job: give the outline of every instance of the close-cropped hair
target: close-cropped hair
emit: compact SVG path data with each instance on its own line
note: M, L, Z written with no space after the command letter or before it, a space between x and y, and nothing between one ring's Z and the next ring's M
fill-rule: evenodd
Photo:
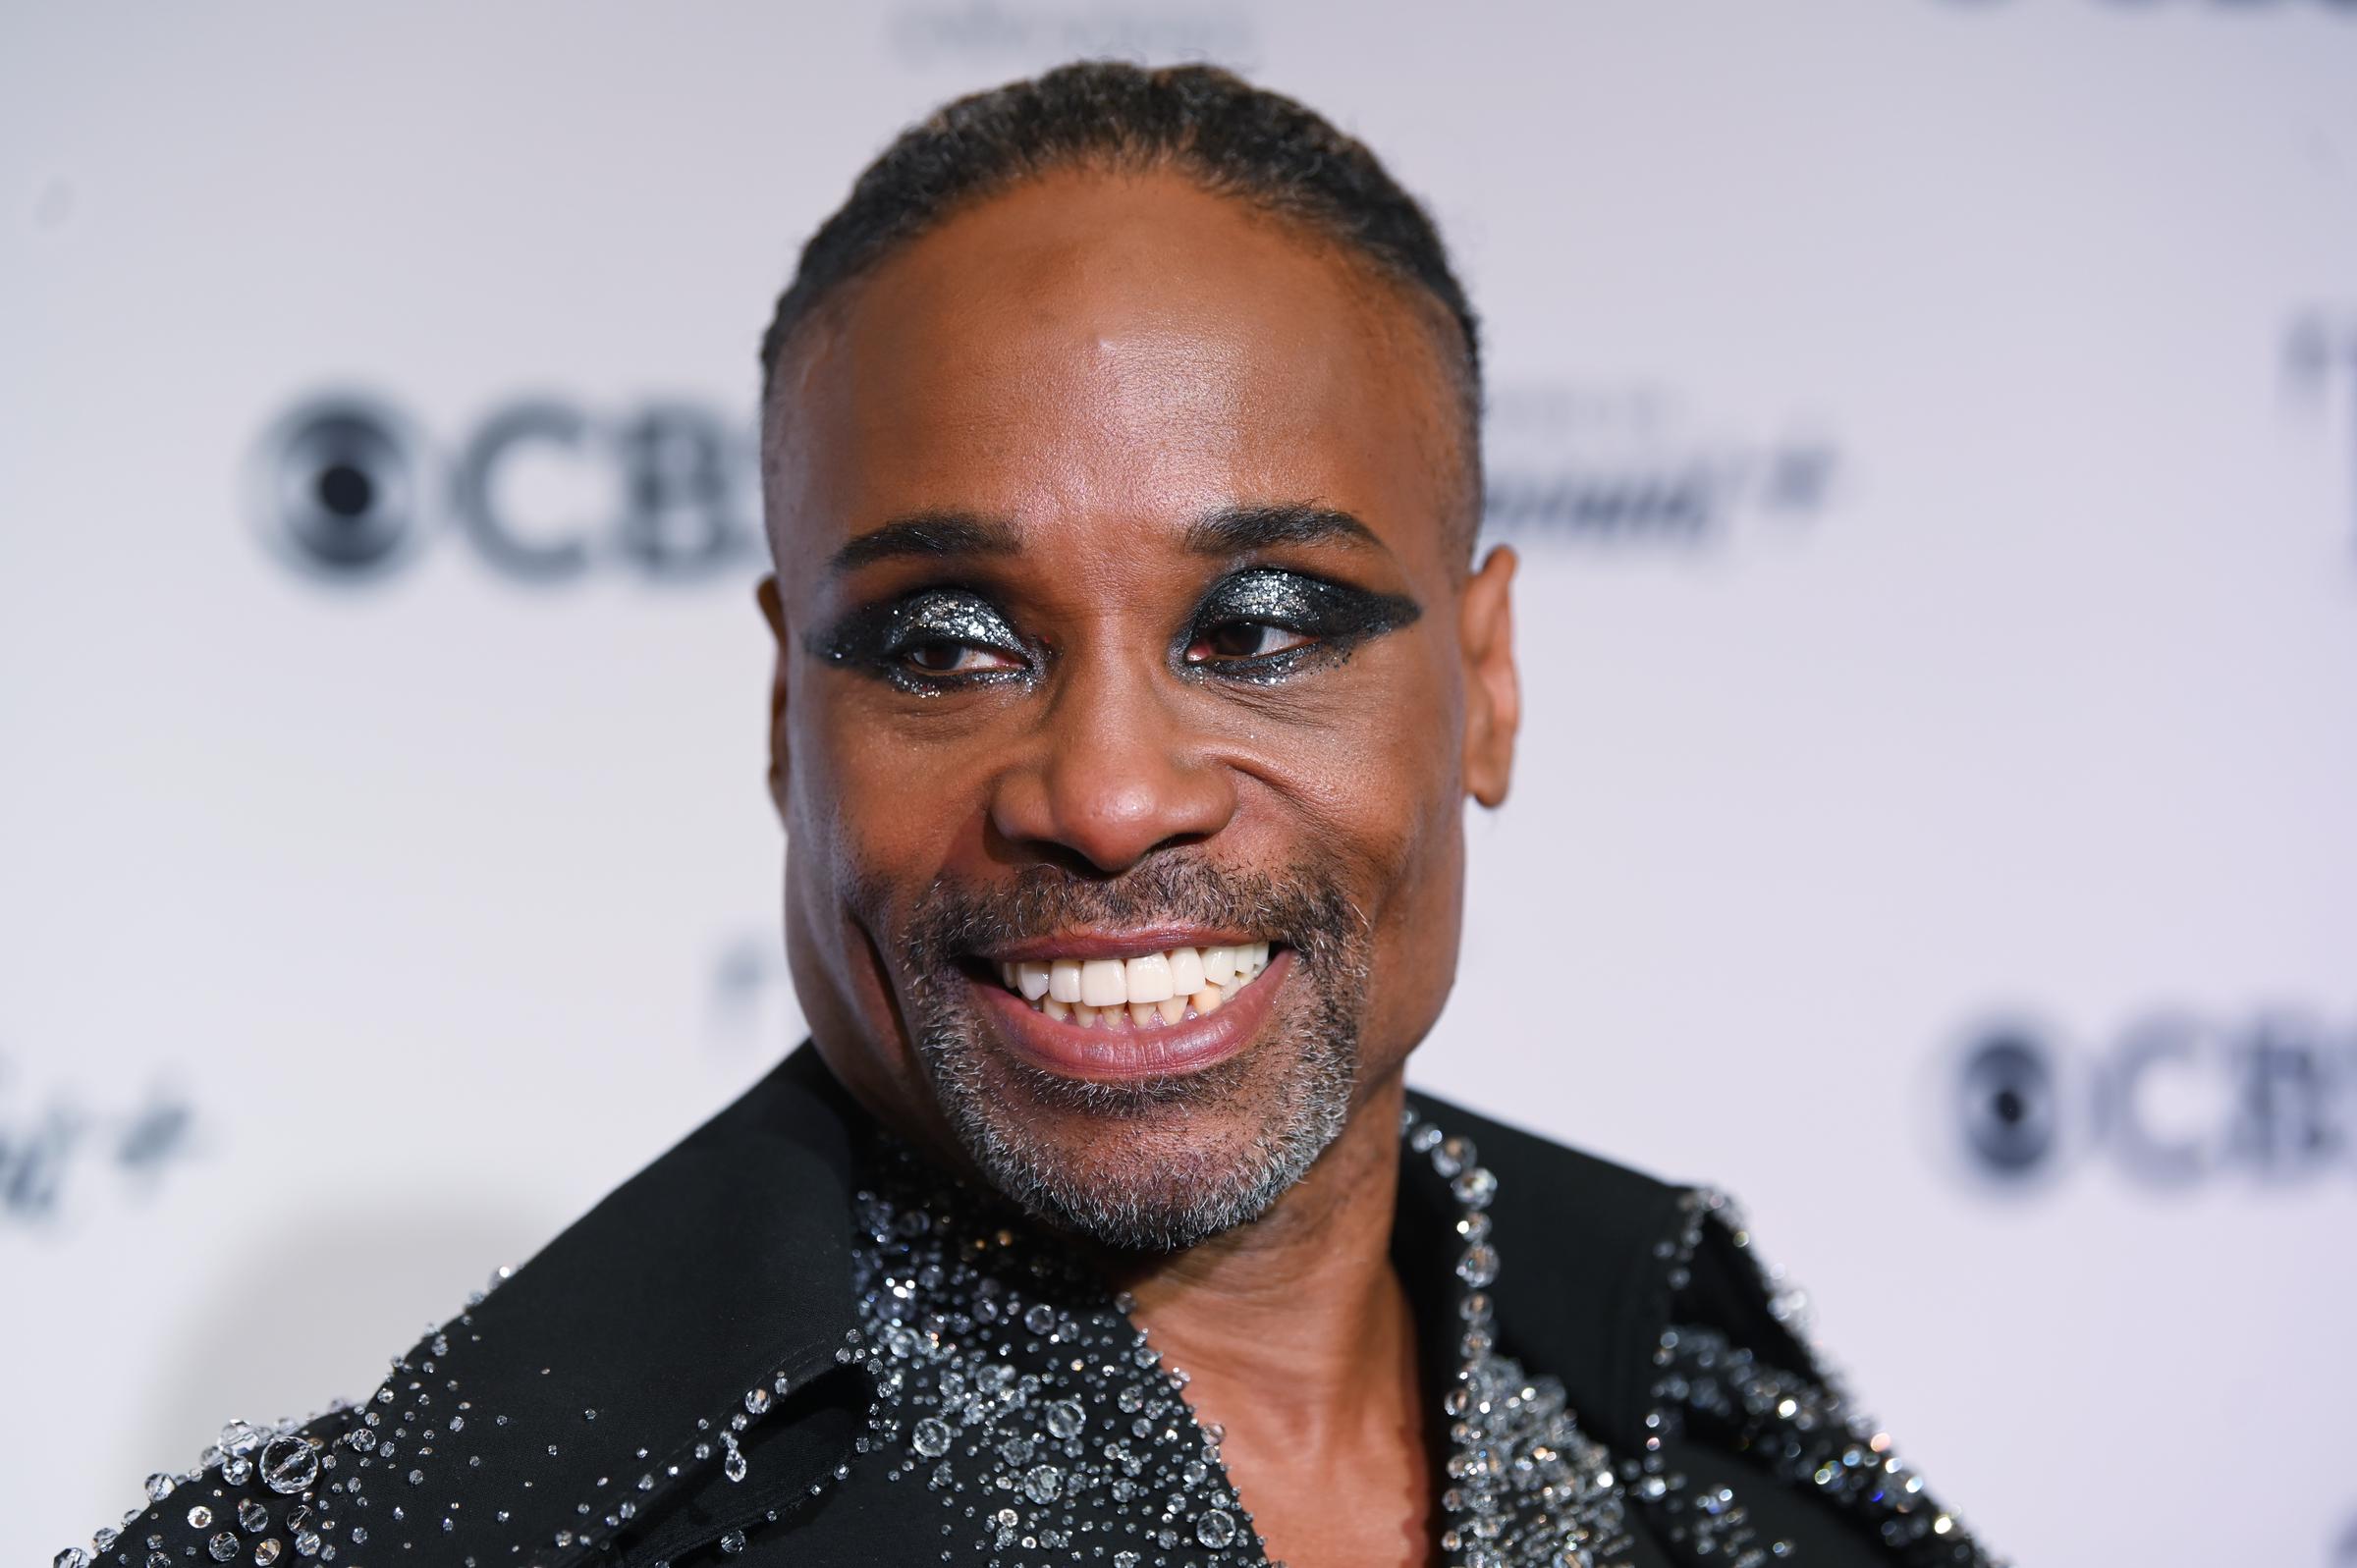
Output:
M763 443L769 446L775 382L797 334L844 288L959 211L1025 180L1069 168L1179 172L1208 190L1290 221L1404 290L1435 316L1436 340L1453 381L1466 490L1466 544L1480 515L1481 360L1479 323L1431 218L1365 146L1299 102L1208 65L1148 68L1110 60L1074 64L953 101L904 133L858 176L849 197L810 237L760 344Z

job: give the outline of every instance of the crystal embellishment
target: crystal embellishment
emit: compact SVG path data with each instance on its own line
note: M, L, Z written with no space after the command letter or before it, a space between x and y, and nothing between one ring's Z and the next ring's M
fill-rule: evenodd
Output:
M314 1484L320 1471L318 1454L303 1437L289 1435L274 1438L261 1448L260 1471L262 1482L271 1491L288 1495L302 1492Z
M1221 1459L1219 1429L1200 1426L1184 1397L1185 1373L1167 1364L1128 1315L1129 1305L997 1198L955 1185L898 1145L885 1146L871 1190L860 1193L855 1271L862 1342L853 1354L876 1385L865 1451L883 1456L888 1479L933 1490L946 1508L945 1545L1011 1564L1069 1558L1072 1546L1109 1528L1153 1550L1113 1552L1115 1568L1223 1564L1266 1568L1270 1561ZM1578 1430L1560 1386L1498 1353L1487 1286L1500 1268L1484 1215L1498 1187L1468 1139L1448 1137L1410 1117L1401 1130L1411 1155L1429 1159L1459 1204L1457 1274L1473 1286L1459 1314L1460 1365L1446 1405L1453 1420L1444 1545L1456 1568L1607 1568L1626 1546L1623 1498L1611 1457Z

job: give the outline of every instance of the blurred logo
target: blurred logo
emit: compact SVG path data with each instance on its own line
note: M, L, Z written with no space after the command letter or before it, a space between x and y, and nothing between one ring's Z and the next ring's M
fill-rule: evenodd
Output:
M27 1224L52 1220L64 1210L72 1190L108 1171L137 1193L149 1188L188 1154L194 1117L192 1104L176 1095L152 1089L143 1100L112 1111L91 1111L61 1092L34 1104L0 1099L0 1221ZM0 1063L0 1087L7 1087L6 1063Z
M564 398L522 399L499 406L444 450L390 402L358 394L328 394L302 400L269 427L254 451L248 506L257 531L276 557L312 577L338 583L363 583L391 575L446 533L458 534L475 561L502 580L558 586L605 569L658 581L694 582L724 577L761 556L752 437L703 406L656 401L602 417Z
M726 936L716 946L703 987L705 1001L703 1032L707 1044L719 1054L734 1055L751 1052L767 1057L792 1047L807 1033L780 935L773 925L750 925Z
M2357 1031L2336 1034L2295 1015L2271 1015L2244 1021L2218 1021L2178 1012L2148 1016L2095 1047L2066 1044L2040 1026L2010 1020L1976 1031L1952 1060L1946 1099L1956 1142L1968 1167L1996 1185L2022 1186L2055 1178L2076 1162L2100 1161L2139 1186L2179 1189L2229 1176L2282 1184L2357 1165Z
M1252 48L1253 28L1241 10L1001 4L988 0L973 0L967 4L912 5L895 10L888 23L889 46L907 64L925 66L945 60L1119 58L1131 60L1213 59L1241 62Z
M289 412L264 437L256 469L255 511L265 539L293 565L332 577L360 578L388 570L416 550L425 534L424 453L417 432L391 407L359 398L322 399Z
M2011 1179L2036 1171L2054 1155L2059 1121L2057 1086L2051 1057L2039 1038L2020 1030L2005 1029L1992 1033L1966 1054L1958 1076L1960 1126L1967 1149L1983 1170Z
M1672 394L1651 388L1596 389L1541 386L1502 389L1493 395L1485 419L1486 533L1494 537L1559 540L1605 546L1698 548L1726 544L1738 529L1756 522L1788 526L1813 522L1831 504L1839 467L1837 449L1822 435L1795 431L1770 436L1726 433L1703 424Z
M2291 388L2313 406L2330 411L2335 393L2340 401L2352 521L2357 523L2357 312L2332 312L2321 309L2308 311L2295 318L2284 339L2283 369Z

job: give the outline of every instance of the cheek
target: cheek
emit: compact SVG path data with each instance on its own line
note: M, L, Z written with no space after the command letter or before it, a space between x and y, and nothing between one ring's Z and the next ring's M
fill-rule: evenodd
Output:
M1315 823L1310 832L1348 869L1350 891L1371 928L1372 959L1360 1049L1370 1079L1402 1061L1438 1017L1453 980L1459 936L1463 872L1461 772L1453 669L1433 660L1390 691L1383 720L1334 732L1337 743L1321 751L1299 777L1318 779L1303 803Z
M973 804L962 793L987 773L979 759L953 760L933 738L911 739L904 727L879 721L842 682L820 672L799 682L789 698L788 933L795 986L820 1052L836 1075L869 1110L920 1140L934 1137L932 1102L905 1031L886 954L891 950L893 909L909 892L926 888L949 862Z
M1452 798L1445 810L1432 812L1417 838L1412 862L1379 925L1366 1054L1370 1071L1381 1071L1404 1059L1435 1024L1453 987L1460 940L1463 852L1460 803Z
M990 769L967 727L930 722L930 715L882 717L842 676L822 672L808 680L795 721L790 832L801 833L827 862L837 901L848 903L858 884L875 881L892 888L922 887L950 861L956 841L978 820L978 803Z
M791 742L787 830L791 924L810 952L796 956L796 985L808 999L814 982L839 1026L875 1046L899 1039L892 985L879 957L889 934L886 913L899 891L930 881L928 832L947 817L937 788L925 789L916 782L928 776L867 727L825 675L803 681L789 710Z
M790 707L793 750L788 820L790 885L796 911L842 1011L871 1040L896 1049L905 1044L896 966L910 905L949 872L968 879L990 875L986 828L990 788L1007 761L1005 728L985 705L907 708L905 699L882 703L854 677L813 670Z
M1361 1046L1370 1078L1401 1062L1437 1021L1453 982L1460 934L1463 858L1461 804L1453 789L1434 789L1430 778L1401 782L1421 791L1398 802L1404 810L1394 844L1391 880L1370 913L1374 928L1367 1018Z

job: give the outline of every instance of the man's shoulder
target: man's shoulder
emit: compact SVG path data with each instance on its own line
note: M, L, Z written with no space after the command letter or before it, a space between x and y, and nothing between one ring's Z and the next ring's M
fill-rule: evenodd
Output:
M1446 1134L1472 1140L1486 1164L1504 1180L1507 1173L1525 1175L1560 1193L1568 1192L1583 1201L1604 1202L1653 1215L1674 1208L1683 1195L1698 1190L1690 1185L1672 1182L1422 1090L1408 1090L1409 1103L1423 1119Z
M1727 1487L1714 1526L1723 1542L1803 1541L1812 1559L1837 1564L1898 1561L1989 1568L1997 1561L1934 1496L1831 1371L1810 1327L1803 1294L1762 1258L1749 1221L1733 1199L1712 1187L1671 1183L1426 1095L1410 1095L1418 1116L1460 1142L1444 1166L1478 1163L1493 1179L1487 1208L1500 1270L1492 1287L1502 1339L1534 1370L1558 1377L1581 1422L1621 1455L1638 1455L1641 1495L1674 1518L1701 1505L1695 1499Z
M1575 1406L1621 1441L1643 1442L1646 1419L1658 1413L1653 1372L1666 1335L1697 1324L1796 1374L1818 1375L1821 1369L1778 1274L1761 1262L1738 1205L1715 1188L1666 1180L1430 1095L1411 1091L1411 1105L1427 1123L1460 1142L1459 1163L1477 1163L1494 1178L1487 1210L1501 1272L1492 1287L1502 1328L1534 1364L1563 1379Z
M228 1423L188 1473L153 1473L143 1483L146 1504L128 1510L119 1525L101 1528L93 1535L92 1554L76 1545L57 1554L56 1568L79 1568L87 1562L135 1564L157 1568L186 1561L251 1562L264 1568L280 1559L335 1557L328 1541L342 1528L326 1490L362 1417L362 1408L340 1401L310 1419L259 1425L239 1420Z
M853 1317L848 1278L851 1116L840 1091L806 1048L612 1192L534 1255L392 1362L390 1375L357 1405L336 1404L315 1418L261 1427L233 1422L189 1473L149 1477L146 1504L93 1539L99 1568L311 1559L344 1567L382 1554L450 1562L556 1563L613 1541L652 1509L716 1481L740 1496L770 1495L790 1474L799 1487L814 1458L770 1441L769 1485L741 1487L759 1417L827 1402L811 1390L829 1381ZM71 1547L59 1564L90 1558Z
M1458 1152L1443 1162L1445 1169L1477 1164L1493 1178L1487 1207L1503 1254L1528 1263L1524 1282L1551 1282L1562 1265L1577 1267L1580 1293L1592 1295L1601 1279L1668 1276L1669 1255L1687 1252L1714 1200L1710 1189L1667 1180L1422 1091L1410 1090L1410 1106L1420 1119Z

